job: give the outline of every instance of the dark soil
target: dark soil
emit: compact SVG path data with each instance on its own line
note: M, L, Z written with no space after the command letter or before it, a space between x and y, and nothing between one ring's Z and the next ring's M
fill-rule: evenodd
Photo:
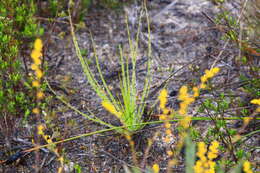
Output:
M236 70L237 67L233 60L237 53L237 49L230 44L225 46L225 41L221 40L222 32L209 18L214 19L219 11L216 5L210 1L200 0L165 1L155 0L148 3L148 11L150 16L152 45L152 72L153 76L150 93L147 102L153 114L146 119L158 119L154 114L158 113L158 109L152 106L158 96L160 89L166 86L170 94L168 106L174 109L178 108L177 92L182 85L196 83L195 79L199 79L203 71L211 66L216 61L216 66L221 67L221 74L214 79L214 83L219 89L211 94L204 92L188 113L193 116L199 116L197 109L203 97L213 97L226 89L222 86L238 82ZM91 88L83 72L75 52L68 24L60 23L43 23L47 31L45 43L45 60L48 67L46 78L57 93L65 96L66 100L81 111L87 113L87 108L91 110L94 114L105 121L115 125L119 123L116 119L101 107L100 100ZM85 27L77 29L76 33L81 50L85 50L85 57L90 62L92 70L96 71L90 33L92 33L102 70L107 81L112 88L114 93L118 92L119 74L118 45L122 44L123 49L128 50L128 42L125 21L125 14L128 15L130 29L133 37L137 29L138 19L141 9L141 4L134 3L114 11L103 8L91 8L84 20ZM65 168L65 172L73 172L73 167L76 163L81 166L83 172L98 172L111 173L124 172L122 165L133 166L132 156L129 145L125 138L115 132L106 132L64 143L58 145L59 149L64 151L64 156L68 159ZM60 134L57 140L103 129L107 127L92 122L65 106L58 100L53 98L50 102L52 114L42 115L42 119L51 120L50 134L57 130ZM164 135L163 133L156 138L145 163L147 167L159 162L162 172L166 170L168 158L165 153L167 145L163 141ZM20 128L10 135L10 148L19 148L9 153L14 153L20 150L32 147L31 140L33 125ZM137 153L141 164L147 144L147 139L152 138L154 133L165 129L158 123L157 125L148 125L133 137L136 144ZM138 89L141 90L146 73L145 69L146 53L148 42L147 27L144 22L141 27L139 63L137 67L138 77ZM0 166L0 172L10 173L21 172L34 172L34 166L35 152L24 155L20 162ZM55 155L47 149L39 150L41 172L56 172L59 165ZM3 134L0 134L0 157L7 158L6 148ZM210 125L208 122L198 122L194 124L204 135ZM230 0L227 5L236 16L239 12L238 5ZM183 163L173 168L174 172L183 172ZM251 138L248 144L257 145L257 139ZM225 49L220 59L216 60L222 49ZM177 139L173 138L170 145L175 146ZM176 123L171 127L175 134ZM250 154L257 155L256 151ZM184 157L180 156L181 162ZM61 37L63 31L65 36ZM47 94L52 95L49 90Z

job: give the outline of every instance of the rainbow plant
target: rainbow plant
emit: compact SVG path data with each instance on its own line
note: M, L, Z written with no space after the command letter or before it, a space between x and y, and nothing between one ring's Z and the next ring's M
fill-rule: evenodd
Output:
M151 53L151 42L149 36L148 50L147 73L145 80L143 89L140 95L136 87L137 85L136 64L138 53L138 46L140 30L140 26L138 29L136 37L134 40L130 38L130 33L126 17L126 22L130 51L130 55L124 55L121 47L119 47L120 53L119 57L120 61L121 69L121 73L119 76L121 80L120 83L120 94L122 97L122 101L113 95L103 76L102 71L100 67L98 58L96 52L95 46L92 36L93 50L97 69L102 83L100 83L95 77L89 66L88 62L83 57L80 50L75 34L71 18L70 17L71 31L77 56L80 61L81 65L90 85L102 101L101 102L102 107L105 109L119 120L123 125L128 133L132 133L142 128L143 119L142 118L144 112L145 104L145 99L147 98L149 90L151 59L150 61ZM92 116L84 115L86 117L91 120L107 126L113 129L113 125L105 122L92 114ZM148 25L148 33L150 36L150 29L148 17L147 12L145 7L146 17ZM117 131L121 133L125 133L122 129ZM130 70L129 63L132 67L132 71L130 74ZM139 26L141 21L141 17L140 15Z

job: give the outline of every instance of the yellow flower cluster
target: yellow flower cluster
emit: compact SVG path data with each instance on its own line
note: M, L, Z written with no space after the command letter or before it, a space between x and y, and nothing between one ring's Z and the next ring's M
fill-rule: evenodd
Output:
M42 51L43 45L42 40L38 38L38 39L35 40L34 44L34 48L31 54L31 57L33 61L33 65L32 63L31 68L34 72L35 74L35 79L32 83L32 86L37 88L37 92L36 96L37 100L40 100L44 98L44 94L39 88L41 85L41 80L43 76L43 71L41 70L40 66L42 62ZM52 138L44 133L45 126L41 124L37 126L37 131L38 135L43 137L43 139L49 144L53 144L48 148L52 151L57 155L61 164L62 165L58 168L58 172L61 173L64 166L64 159L59 153L57 148L56 147L53 143ZM40 109L36 107L31 111L35 114L40 114Z
M38 82L38 84L40 83L39 80L43 77L43 73L40 68L41 62L42 52L41 54L43 46L41 39L36 39L34 43L34 48L31 54L31 57L33 61L33 64L31 65L31 69L35 71L35 74L38 80L37 82L36 80L35 83L36 85L37 83ZM37 87L39 86L34 86Z
M254 99L250 101L251 104L255 104L259 106L257 107L256 112L260 112L260 99ZM253 118L254 117L245 117L243 120L244 127L245 125L246 127L249 123Z
M251 165L249 161L245 161L243 165L243 171L246 173L253 173L253 171L251 169Z
M217 74L220 70L218 67L215 67L209 70L205 70L205 74L200 78L201 82L200 87L202 89L206 88L206 82Z
M216 163L212 160L215 159L217 157L219 144L217 141L213 141L210 146L209 149L208 154L207 151L206 146L204 142L199 142L198 145L198 150L197 155L199 158L199 159L196 163L194 167L194 172L197 173L215 173L215 167ZM207 152L207 157L206 155Z
M48 135L47 135L44 133L45 127L43 124L39 124L41 125L38 125L37 130L38 135L42 136L45 141L49 144L53 144L48 147L48 148L56 154L61 165L58 169L58 173L61 173L64 166L64 158L59 154L58 150L53 142L52 138Z
M42 136L47 143L49 144L53 143L53 142L50 136L49 135L45 135L44 133L44 129L45 129L44 125L40 124L40 126L39 124L37 128L38 132L37 130L38 135Z
M169 109L166 107L167 99L168 94L166 89L162 89L164 90L161 90L159 97L160 104L160 108L162 112L163 113L159 116L160 120L163 120L164 121L164 125L166 130L165 131L166 133L165 142L168 143L170 142L170 139L172 135L171 129L171 125L169 121L168 122L169 118L168 114L170 113L170 109ZM172 151L168 150L170 151L167 151L167 153L170 157L172 155Z
M182 86L179 91L179 95L178 98L181 102L180 105L179 114L184 115L187 113L187 109L189 105L190 104L194 102L196 97L200 96L199 95L199 89L197 87L193 87L193 90L194 94L192 95L191 96L188 92L188 87L186 86Z
M254 99L250 101L250 103L260 105L260 98L258 99Z
M154 164L152 168L153 169L153 173L159 173L159 171L160 169L158 164Z
M41 40L40 39L36 39L34 43L34 48L31 54L31 57L33 61L33 65L32 63L31 68L35 73L35 78L37 79L32 82L32 86L38 88L41 86L41 80L43 76L43 73L41 69L40 68L41 63L42 51L43 45ZM36 96L37 99L40 100L44 97L44 93L38 89Z
M115 106L110 102L108 101L102 101L102 106L108 111L114 115L118 118L120 119L122 115L122 113L116 110Z

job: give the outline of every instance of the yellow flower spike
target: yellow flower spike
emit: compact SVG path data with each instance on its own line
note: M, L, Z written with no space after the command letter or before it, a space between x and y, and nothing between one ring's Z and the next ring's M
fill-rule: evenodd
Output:
M250 101L251 104L255 104L260 105L260 98L258 99L254 99Z
M38 38L37 38L34 43L34 49L40 52L42 51L43 45L42 40Z
M160 169L158 164L154 164L152 167L153 171L153 173L159 173L159 171Z
M162 89L164 90L161 90L159 97L160 105L160 107L162 110L166 107L167 99L168 94L166 89Z
M35 114L39 114L40 112L39 108L35 108L31 111Z
M33 81L32 84L33 87L40 87L40 82L38 81Z
M114 115L119 118L122 116L122 113L116 110L116 109L113 104L110 103L112 102L106 101L102 101L102 106L108 111Z

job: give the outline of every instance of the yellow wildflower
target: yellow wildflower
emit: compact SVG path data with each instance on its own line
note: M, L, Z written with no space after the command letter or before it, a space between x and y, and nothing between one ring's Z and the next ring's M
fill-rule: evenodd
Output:
M162 120L166 120L167 119L166 115L162 114L160 116L159 114L159 119Z
M198 150L197 155L199 158L203 158L206 152L207 152L205 143L203 142L199 142L198 145Z
M32 84L33 87L39 87L40 86L40 82L38 81L33 81Z
M243 165L243 171L246 173L253 173L251 169L251 165L249 161L245 161Z
M102 101L102 106L108 111L116 116L120 118L122 115L122 113L116 110L116 109L113 104L110 103L112 102L106 101Z
M45 141L49 144L52 143L52 139L50 137Z
M174 160L170 160L168 163L168 166L171 167L177 163L176 159L172 159Z
M205 70L205 75L207 79L212 78L214 75L213 71L211 70Z
M195 98L199 96L199 89L197 87L193 87L193 94L194 92L193 97L195 97Z
M44 93L42 91L38 91L36 97L37 95L37 99L42 99L44 97Z
M129 141L131 141L132 140L130 135L125 135L126 139Z
M163 110L165 108L167 101L167 96L168 94L166 89L162 89L164 90L161 90L159 97L160 103L160 108Z
M36 73L36 77L39 79L41 79L43 76L43 72L39 69L38 69L34 72Z
M171 110L167 108L164 108L163 111L164 116L165 115L169 114Z
M63 167L59 167L58 169L58 173L62 173L63 169Z
M166 135L171 135L172 134L170 129L168 129L165 131Z
M154 164L152 168L154 173L159 173L159 171L160 169L158 164Z
M260 105L260 98L258 99L254 99L250 101L250 103Z
M211 146L209 148L210 151L208 153L208 159L211 160L215 159L217 156L219 144L217 141L213 141L211 144Z
M254 119L251 117L244 117L243 120L243 124L245 125L249 125L247 124L251 121L250 120Z
M41 52L43 47L42 40L38 38L37 38L34 43L34 49L40 52Z
M39 68L38 65L34 64L32 64L31 67L32 70L37 70Z
M183 115L186 114L188 106L189 105L185 102L181 102L180 105L179 114Z
M129 140L129 144L132 146L134 146L134 144L135 144L133 140L131 140L130 142Z
M31 53L31 57L34 61L35 60L39 59L42 55L43 54L39 51L34 49Z
M194 102L196 100L192 97L187 97L184 101L185 103L190 104Z
M210 146L209 149L207 156L207 158L205 155L207 151L206 146L204 142L199 142L198 145L198 150L197 155L199 158L199 159L196 163L194 167L194 172L197 173L204 173L202 172L209 173L215 173L215 169L216 163L213 161L212 160L217 157L218 150L219 144L217 141L213 141Z
M38 125L37 130L38 128L38 135L44 135L43 129L44 131L44 127L41 123L41 125Z
M33 58L33 60L34 64L39 65L41 64L41 59L39 58Z
M207 80L207 78L204 74L202 77L201 75L201 79L200 77L202 83L205 83Z
M167 135L164 140L165 143L170 143L171 139L170 140L170 136Z
M171 124L168 122L165 123L165 128L167 128L167 129L171 127Z
M220 68L216 67L215 66L212 70L212 71L214 74L215 76L220 70Z
M201 83L199 88L204 89L206 88L206 84L205 83Z
M194 168L193 168L195 173L203 173L204 169L202 166L202 162L199 160L198 160L195 165Z
M182 86L179 91L179 94L178 99L181 100L185 100L188 95L187 93L188 89L187 86Z
M37 108L35 108L31 111L35 114L39 114L40 112L41 111Z
M201 78L201 83L199 88L203 89L206 88L206 84L205 84L208 80L216 75L220 70L218 67L214 67L216 68L213 68L209 70L205 70L205 74L202 76L201 76L200 80Z
M170 150L168 150L167 153L168 156L172 156L173 154L174 153Z
M180 125L186 129L188 128L191 121L191 117L189 116L184 116L184 119L180 121Z

